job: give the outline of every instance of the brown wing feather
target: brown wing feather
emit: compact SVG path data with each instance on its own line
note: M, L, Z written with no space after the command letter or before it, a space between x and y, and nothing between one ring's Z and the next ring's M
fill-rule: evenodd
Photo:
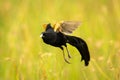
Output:
M61 32L65 33L70 34L78 27L80 23L77 21L62 21L60 22L55 24L53 28L55 29L53 30L57 32Z

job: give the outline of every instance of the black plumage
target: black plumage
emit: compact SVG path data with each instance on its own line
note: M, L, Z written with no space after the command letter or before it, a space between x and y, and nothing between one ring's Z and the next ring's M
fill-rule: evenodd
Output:
M70 54L67 48L67 44L65 43L68 43L76 48L77 48L77 49L80 53L82 57L81 60L81 61L84 60L85 62L85 66L88 66L90 60L90 56L88 48L86 43L83 39L73 36L67 35L63 33L60 31L55 31L54 28L56 27L53 27L49 24L47 24L45 29L46 29L44 33L43 31L41 35L40 35L45 43L53 46L58 47L61 49L62 49L63 53L64 60L68 63L70 63L65 57L64 49L63 46L65 46L68 54L68 57L71 58ZM69 32L72 33L72 32L73 31ZM70 30L69 28L68 30Z

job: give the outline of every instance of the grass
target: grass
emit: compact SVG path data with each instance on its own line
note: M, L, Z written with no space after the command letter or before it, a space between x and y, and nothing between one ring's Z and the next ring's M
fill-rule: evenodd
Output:
M61 1L56 0L52 0L48 2L47 0L10 0L2 0L0 3L0 80L120 80L120 58L119 60L120 52L120 39L119 34L120 34L119 30L120 26L120 0L103 0L99 1L93 0L59 0ZM81 21L81 26L71 35L74 35L83 38L87 43L89 47L91 58L90 65L87 67L84 66L84 62L80 62L81 57L76 49L68 44L68 47L72 56L70 60L71 64L65 63L62 55L62 51L59 49L45 44L39 36L42 31L44 31L42 25L45 23L54 23L63 20L76 20Z

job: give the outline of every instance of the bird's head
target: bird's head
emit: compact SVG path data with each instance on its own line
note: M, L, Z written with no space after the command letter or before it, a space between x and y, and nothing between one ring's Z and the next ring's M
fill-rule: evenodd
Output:
M57 35L56 31L55 33L51 25L52 24L44 24L43 26L45 29L45 31L40 34L40 36L43 40L44 42L49 44L50 43L56 40Z
M43 26L45 30L45 31L41 33L40 37L45 38L45 37L49 37L53 35L55 35L54 32L54 31L50 23L48 24L44 24Z

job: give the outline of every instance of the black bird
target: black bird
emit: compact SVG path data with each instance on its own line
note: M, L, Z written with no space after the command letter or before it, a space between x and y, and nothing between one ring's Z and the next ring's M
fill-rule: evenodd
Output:
M65 57L64 50L63 46L65 46L68 54L68 57L71 58L70 54L67 48L67 44L65 43L68 43L76 48L77 48L77 49L80 53L82 57L81 60L81 61L84 60L85 62L85 66L88 66L90 60L90 56L88 48L86 42L82 39L74 36L66 35L73 32L71 31L73 31L79 26L79 22L75 21L62 21L58 23L56 23L52 28L51 24L48 24L44 25L45 29L45 32L42 32L40 36L41 38L42 36L43 41L47 44L57 47L59 47L61 50L62 48L64 60L68 63L70 63Z

